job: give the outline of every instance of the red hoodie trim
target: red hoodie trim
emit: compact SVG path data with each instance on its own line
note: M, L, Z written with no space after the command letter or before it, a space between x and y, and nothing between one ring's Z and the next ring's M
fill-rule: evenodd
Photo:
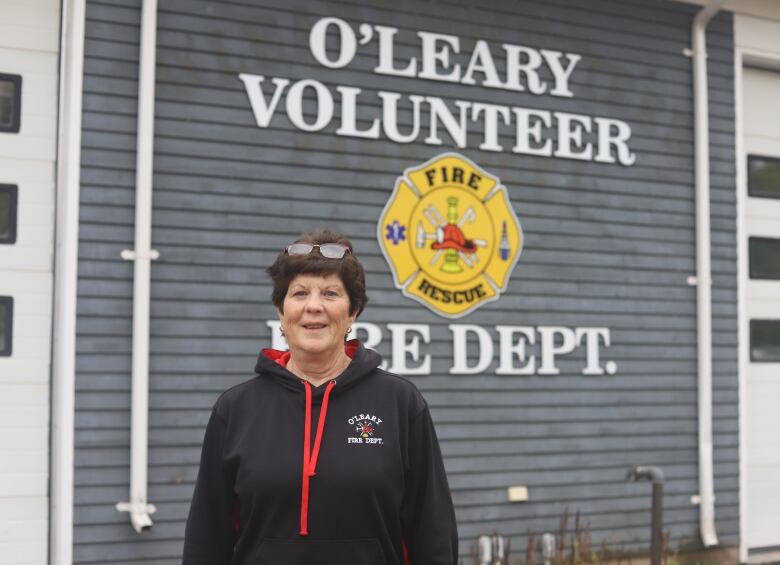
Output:
M350 358L354 358L354 356L360 345L359 340L353 339L345 342L345 352Z
M287 365L291 356L290 351L282 351L274 349L268 348L262 350L262 354L268 358L274 361L279 365L286 368Z
M291 356L290 352L268 348L260 350L262 354L269 359L286 368ZM353 358L360 345L359 340L355 339L345 342L345 352L349 358Z
M240 500L238 496L234 495L232 502L231 509L231 521L235 532L238 532L240 527Z

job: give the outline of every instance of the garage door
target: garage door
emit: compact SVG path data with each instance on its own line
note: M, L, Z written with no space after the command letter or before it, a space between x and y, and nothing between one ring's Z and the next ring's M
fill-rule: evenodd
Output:
M13 1L0 0L0 172L0 563L45 565L48 559L49 405L52 300L52 263L54 224L54 177L56 150L59 31L59 0L35 0Z
M746 290L746 305L749 324L749 356L746 386L747 523L746 540L751 552L780 549L780 297L780 114L777 110L777 102L780 98L780 73L754 69L744 69L744 106L745 146L748 163L748 192L745 211L745 226L748 252L749 274Z

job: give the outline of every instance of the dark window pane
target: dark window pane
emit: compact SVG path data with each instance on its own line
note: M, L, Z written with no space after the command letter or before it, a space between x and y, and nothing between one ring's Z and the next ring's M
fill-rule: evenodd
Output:
M11 85L8 83L0 82L0 125L6 128L11 127L13 111Z
M765 279L780 280L780 239L751 237L749 239L749 267L751 279Z
M750 320L750 357L752 362L780 362L780 320Z
M21 98L21 75L14 75L0 74L0 132L18 132L20 124Z
M17 197L18 191L17 186L0 184L0 244L11 244L16 242L17 230Z
M10 297L0 297L0 356L10 356L12 349L12 331L13 309L13 299Z
M780 199L780 159L752 155L748 157L748 192L750 196Z
M10 202L10 194L5 191L0 191L0 241L7 239L9 233L11 209Z

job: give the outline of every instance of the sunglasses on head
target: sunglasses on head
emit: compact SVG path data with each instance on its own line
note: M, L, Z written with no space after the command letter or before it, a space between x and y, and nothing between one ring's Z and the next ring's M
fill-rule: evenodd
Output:
M317 247L321 255L326 258L335 259L342 259L346 254L351 253L351 249L347 246L336 243L317 244L301 243L294 243L287 246L284 250L287 255L305 255L311 253Z

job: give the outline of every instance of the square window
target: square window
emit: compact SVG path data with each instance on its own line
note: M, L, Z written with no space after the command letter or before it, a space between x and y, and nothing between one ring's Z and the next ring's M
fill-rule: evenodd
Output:
M780 280L780 239L771 238L749 237L749 270L751 279L759 279Z
M21 103L21 87L22 77L18 75L0 74L0 132L18 133L20 129Z
M13 298L6 296L0 296L0 356L10 356L12 351Z
M6 185L0 184L0 244L12 244L16 242L17 232L17 201L18 189L16 185Z
M771 198L780 199L780 158L763 157L751 154L748 158L748 195L756 197Z
M750 360L753 362L765 362L780 363L780 320L750 320Z

